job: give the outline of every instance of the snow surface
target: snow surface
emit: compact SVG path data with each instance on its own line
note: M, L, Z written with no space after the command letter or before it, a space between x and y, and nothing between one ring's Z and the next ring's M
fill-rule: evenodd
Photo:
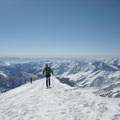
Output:
M98 96L94 96L96 95L92 93L92 90L78 89L74 87L71 87L65 84L60 83L56 78L52 77L52 84L51 89L46 89L45 86L45 79L41 79L33 82L33 84L28 83L22 86L2 94L0 94L0 120L120 120L120 100L115 98L105 98Z
M2 65L3 66L7 66L5 67L12 66L11 64L5 61L3 62L4 61L0 61L0 67Z
M5 71L0 71L0 75L6 78L8 78L8 76L3 72Z

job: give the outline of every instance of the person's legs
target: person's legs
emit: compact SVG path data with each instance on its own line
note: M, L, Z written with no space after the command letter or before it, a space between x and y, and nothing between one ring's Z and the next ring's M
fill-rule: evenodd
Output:
M48 88L49 86L49 89L51 84L50 81L50 77L46 77L46 87Z
M30 80L30 83L32 83L32 80Z
M50 77L49 79L49 88L51 84L50 81Z
M48 89L48 78L46 76L46 86Z

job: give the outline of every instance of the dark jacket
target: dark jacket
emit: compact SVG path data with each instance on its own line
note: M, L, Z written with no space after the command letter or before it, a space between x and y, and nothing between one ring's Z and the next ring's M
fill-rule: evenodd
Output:
M50 77L51 75L52 73L53 75L53 72L51 68L50 67L46 67L43 71L43 74L47 76L45 77Z

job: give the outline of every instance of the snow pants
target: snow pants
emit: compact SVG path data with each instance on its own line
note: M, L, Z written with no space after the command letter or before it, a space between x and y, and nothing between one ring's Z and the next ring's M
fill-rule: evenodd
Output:
M50 87L50 83L51 85L50 81L50 77L46 77L46 86L47 88Z

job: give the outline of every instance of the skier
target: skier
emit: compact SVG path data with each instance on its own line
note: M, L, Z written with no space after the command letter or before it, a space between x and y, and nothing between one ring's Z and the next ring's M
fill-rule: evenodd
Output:
M43 75L47 76L46 77L46 87L49 88L50 88L51 83L50 82L51 73L53 76L53 71L52 70L48 65L47 63L45 66L45 69L43 71Z
M32 83L32 76L30 79L30 83Z

